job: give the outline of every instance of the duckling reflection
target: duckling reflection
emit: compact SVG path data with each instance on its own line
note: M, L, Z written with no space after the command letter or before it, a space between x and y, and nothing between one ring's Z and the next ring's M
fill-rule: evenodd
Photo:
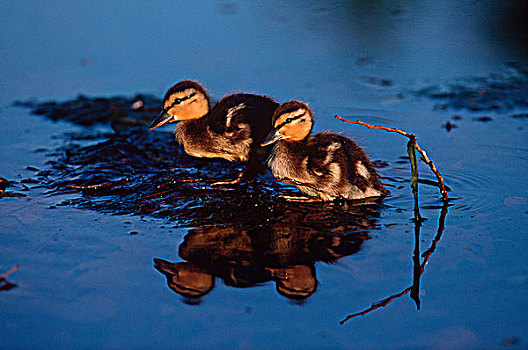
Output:
M166 276L169 288L183 296L189 298L199 298L209 293L214 287L214 277L206 271L192 264L185 262L173 263L160 259L154 258L155 268Z
M190 230L179 247L179 256L185 261L172 263L158 258L154 259L156 269L166 276L169 287L177 293L189 299L200 299L214 288L214 278L221 278L226 285L239 288L253 287L274 281L278 293L282 296L300 303L315 293L317 289L317 284L315 264L319 262L332 263L345 256L351 255L359 251L364 241L369 238L368 230L375 228L379 212L369 207L357 211L347 219L338 224L335 216L329 218L330 210L293 210L284 212L271 219L268 225L204 227ZM373 215L365 217L357 212L367 212Z
M279 294L288 298L298 300L303 300L309 297L316 291L317 281L315 277L315 266L295 265L283 268L267 268L267 270L271 272L272 276L276 282L276 289Z

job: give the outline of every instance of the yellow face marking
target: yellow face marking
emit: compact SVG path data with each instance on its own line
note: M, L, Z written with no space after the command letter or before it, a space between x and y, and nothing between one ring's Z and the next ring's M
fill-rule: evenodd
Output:
M293 119L306 113L307 111L303 108L302 108L295 111L287 113L285 113L279 116L275 122L275 128L276 128L282 124L284 124L287 120L289 118Z
M285 140L299 141L307 137L311 130L312 126L312 120L306 109L302 108L295 111L283 114L278 117L275 123L275 127L279 129L278 130L284 137Z
M190 88L185 90L176 92L170 95L164 102L164 107L169 115L174 116L174 121L183 120L188 120L201 118L209 112L209 107L207 99L201 92L193 88Z
M164 109L167 109L174 105L176 100L180 100L182 102L176 103L176 105L185 101L189 98L192 94L198 92L194 89L190 88L185 90L176 92L170 95L168 99L164 101Z

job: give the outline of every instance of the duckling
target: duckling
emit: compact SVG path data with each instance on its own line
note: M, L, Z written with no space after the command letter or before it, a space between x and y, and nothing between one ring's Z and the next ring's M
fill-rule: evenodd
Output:
M284 103L276 109L272 120L273 128L261 145L269 145L275 143L267 162L272 173L280 181L294 185L302 192L308 196L317 197L324 201L329 201L337 199L360 199L385 195L386 191L379 178L374 166L365 153L356 143L345 137L333 133L325 132L310 136L313 125L313 113L306 103L294 100Z
M230 181L217 182L214 184L234 184L246 180L254 179L261 169L262 164L269 154L271 147L261 147L260 142L271 129L271 120L274 110L278 107L278 103L265 96L250 94L234 94L223 97L211 110L209 96L204 88L198 82L190 80L185 80L179 82L169 89L163 100L163 110L152 122L149 127L151 130L167 123L181 121L176 127L175 134L176 139L185 152L192 156L214 158L218 157L231 161L248 162L247 166L242 170L237 179Z

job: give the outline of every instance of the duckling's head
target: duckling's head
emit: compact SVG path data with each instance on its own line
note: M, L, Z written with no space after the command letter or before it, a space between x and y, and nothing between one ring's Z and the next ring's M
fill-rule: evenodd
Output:
M210 106L209 96L205 90L198 82L190 80L186 80L178 83L168 90L163 101L163 109L159 115L153 120L149 127L151 130L167 123L176 121L198 119L204 116L209 112Z
M279 140L294 141L299 141L305 139L310 133L312 129L314 120L312 112L306 103L300 101L294 100L282 104L277 108L273 116L272 121L273 128L271 131L263 141L261 145L264 146L271 144Z

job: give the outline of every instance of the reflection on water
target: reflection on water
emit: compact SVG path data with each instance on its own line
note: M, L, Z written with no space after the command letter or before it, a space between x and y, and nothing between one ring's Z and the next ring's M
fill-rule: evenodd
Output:
M50 169L36 173L37 182L48 187L50 195L79 192L83 195L61 203L116 214L140 214L167 218L174 227L191 227L178 249L181 261L173 262L159 258L154 259L156 269L166 276L169 288L184 297L184 302L196 304L214 288L215 280L221 279L225 285L241 288L271 282L275 283L277 292L286 298L301 302L317 291L316 262L332 263L358 252L373 230L377 230L382 206L379 202L360 201L321 203L292 202L284 199L284 195L296 190L273 180L269 175L261 177L257 182L228 188L214 188L209 185L209 179L215 179L237 172L237 165L220 160L206 160L188 156L177 147L171 134L163 132L149 133L143 125L150 121L152 112L157 109L158 101L144 96L137 96L130 99L87 99L83 97L62 104L46 103L34 106L34 112L53 118L63 118L79 124L112 122L113 132L100 134L86 133L69 135L71 140L63 148L51 153ZM356 315L368 313L409 292L419 308L419 282L425 266L435 247L428 249L423 262L419 262L420 223L415 221L414 283L411 287ZM401 183L409 183L409 179L389 174L385 179L389 187L401 190ZM447 208L443 208L441 217L437 242L440 237ZM402 164L408 164L408 159L401 159Z
M221 278L226 285L236 287L249 287L272 281L276 284L277 292L288 299L303 300L315 293L317 285L315 264L319 262L332 263L344 256L351 255L359 251L364 241L369 238L369 230L375 229L379 213L378 205L346 205L330 206L317 204L309 206L283 202L283 210L274 210L259 225L233 225L209 226L190 230L179 247L179 256L185 261L172 263L158 258L154 259L156 269L167 277L167 284L175 292L187 298L195 301L213 290L215 278Z
M271 217L268 225L251 226L235 225L217 227L213 226L190 230L179 247L179 256L184 261L174 262L154 257L155 268L166 277L168 287L183 297L185 303L196 305L214 288L215 280L220 279L228 286L240 288L251 287L270 282L275 282L277 293L300 304L315 293L317 288L316 262L334 263L343 257L354 254L360 250L363 243L370 238L369 231L375 230L379 213L377 206L368 205L346 206L344 210L351 215L346 224L341 226L339 230L327 224L320 225L320 218L331 217L335 219L334 212L335 208L327 208L321 205L315 205L310 208L287 209L280 217ZM380 301L374 303L367 309L349 315L339 323L344 324L353 318L366 315L408 294L415 301L417 309L420 310L420 280L445 230L445 221L449 205L445 200L442 205L435 208L440 209L436 234L425 251L420 251L421 233L421 220L414 220L414 249L412 253L413 268L411 272L412 285Z
M339 323L342 325L353 318L366 315L377 309L386 306L394 300L399 298L409 293L410 291L410 297L415 301L417 309L419 310L421 305L420 294L420 282L426 266L435 251L445 229L445 221L449 205L447 201L445 201L441 207L436 234L427 250L420 254L420 243L421 237L420 233L421 227L421 222L418 220L414 220L414 224L415 228L414 233L414 249L412 258L413 262L413 284L405 289L382 300L372 304L372 306L364 310L347 316ZM422 261L420 261L420 257L424 257Z

